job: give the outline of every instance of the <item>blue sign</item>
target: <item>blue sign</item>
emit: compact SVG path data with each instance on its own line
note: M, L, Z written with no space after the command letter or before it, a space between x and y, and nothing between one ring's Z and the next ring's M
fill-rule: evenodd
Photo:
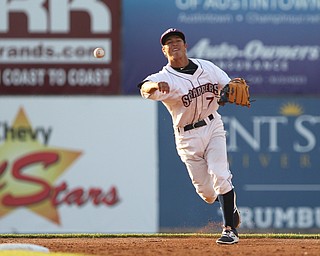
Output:
M242 227L252 229L260 228L277 229L297 229L320 228L320 121L319 109L320 103L319 98L299 98L289 97L277 98L257 97L250 109L230 104L220 107L219 111L222 115L227 133L227 143L230 168L234 176L233 181L237 194L238 204L242 217ZM159 125L160 200L160 228L173 227L185 228L190 227L203 227L211 221L216 222L221 221L219 204L207 205L198 197L190 181L185 167L181 162L175 148L171 118L164 107L159 103Z
M149 74L158 71L167 61L162 54L159 39L162 32L171 27L176 27L184 31L186 35L189 56L207 59L212 61L223 69L232 77L244 77L251 85L252 94L309 94L320 93L320 88L318 84L318 73L320 66L320 6L314 1L301 1L297 0L287 1L278 0L258 1L222 1L190 0L160 1L140 0L134 1L124 0L123 5L123 23L124 27L123 38L123 61L124 65L123 90L124 94L137 94L136 85Z

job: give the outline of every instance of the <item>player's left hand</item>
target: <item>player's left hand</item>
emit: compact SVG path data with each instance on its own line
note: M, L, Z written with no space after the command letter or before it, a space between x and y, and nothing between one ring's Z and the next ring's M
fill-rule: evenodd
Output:
M218 102L218 104L223 106L226 103L234 103L238 105L250 107L250 102L249 87L246 82L243 78L234 78L221 90L220 94L220 98Z

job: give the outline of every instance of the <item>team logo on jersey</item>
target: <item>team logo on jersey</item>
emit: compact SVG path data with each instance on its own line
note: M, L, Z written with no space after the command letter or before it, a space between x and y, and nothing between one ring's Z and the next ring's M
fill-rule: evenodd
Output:
M191 106L190 105L193 99L201 96L206 93L210 92L214 94L214 96L218 96L219 95L218 84L206 83L206 84L196 87L191 90L189 90L188 94L182 96L182 101L185 107ZM214 98L215 97L210 97L211 102Z

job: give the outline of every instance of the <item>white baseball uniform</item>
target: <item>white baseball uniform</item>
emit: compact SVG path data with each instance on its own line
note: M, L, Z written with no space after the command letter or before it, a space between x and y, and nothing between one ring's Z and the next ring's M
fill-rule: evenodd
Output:
M213 203L216 199L218 195L224 194L232 190L233 186L231 181L232 175L229 169L227 158L226 141L225 133L223 123L220 116L217 112L219 106L217 102L219 98L220 91L230 80L229 76L222 70L211 62L205 60L188 58L198 66L197 70L192 75L179 72L174 69L168 64L159 72L149 76L143 81L162 82L167 82L170 87L170 92L165 94L156 90L152 94L141 91L142 97L154 100L161 101L165 105L172 117L174 131L177 151L182 160L186 165L189 175L196 190L200 197L208 203ZM200 121L201 127L195 124ZM186 125L188 125L189 129L185 129Z

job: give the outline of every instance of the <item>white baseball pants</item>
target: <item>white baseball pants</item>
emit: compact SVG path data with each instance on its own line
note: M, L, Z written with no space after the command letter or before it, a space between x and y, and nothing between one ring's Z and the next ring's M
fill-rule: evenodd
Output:
M226 193L233 189L232 180L232 175L229 169L226 146L226 134L221 117L216 111L213 120L205 119L207 125L187 131L183 131L183 129L175 129L175 137L177 152L186 166L190 177L198 195L206 202L212 204L216 199L218 195Z

